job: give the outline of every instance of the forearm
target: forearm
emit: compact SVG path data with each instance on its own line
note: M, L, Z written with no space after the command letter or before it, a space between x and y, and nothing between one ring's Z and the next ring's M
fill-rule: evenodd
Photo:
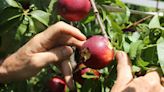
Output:
M5 83L10 81L16 78L15 75L15 71L17 67L18 64L15 62L17 62L17 60L15 56L15 54L11 54L11 55L3 59L0 59L0 63L1 61L0 66L0 83ZM16 63L17 64L12 64L14 63L13 62Z
M0 59L0 83L2 83L6 81L7 79L7 70L3 67L3 63L5 59Z

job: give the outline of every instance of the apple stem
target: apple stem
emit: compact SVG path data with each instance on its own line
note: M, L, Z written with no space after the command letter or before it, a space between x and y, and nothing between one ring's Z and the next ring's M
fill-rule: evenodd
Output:
M101 19L99 12L97 8L94 0L90 0L91 4L93 8L93 10L95 14L97 20L100 26L101 30L102 33L104 37L109 38L109 37L106 32L105 29L105 28Z

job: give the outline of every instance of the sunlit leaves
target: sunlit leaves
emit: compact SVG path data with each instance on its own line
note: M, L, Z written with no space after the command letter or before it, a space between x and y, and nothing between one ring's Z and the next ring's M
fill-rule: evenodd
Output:
M149 24L149 28L160 28L161 27L160 24L158 15L155 15L152 20L151 20Z
M161 68L164 74L164 40L160 42L157 44L157 50L158 56L158 60L160 64Z
M39 21L45 25L48 26L49 20L49 18L50 14L40 10L36 10L31 12L31 16Z
M3 9L7 8L8 7L12 7L21 8L18 3L14 0L0 0L0 12L4 10Z

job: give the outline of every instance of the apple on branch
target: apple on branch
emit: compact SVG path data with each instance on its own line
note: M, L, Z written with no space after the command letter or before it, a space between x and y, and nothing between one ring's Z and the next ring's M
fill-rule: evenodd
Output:
M58 0L57 5L57 9L60 15L65 19L71 21L79 21L85 18L88 14L90 12L91 6L90 0Z
M105 67L111 63L113 61L114 57L114 50L111 44L107 38L103 36L98 35L94 35L96 36L93 36L88 39L87 40L83 45L81 50L81 54L82 60L85 65L90 68L97 69L101 69Z

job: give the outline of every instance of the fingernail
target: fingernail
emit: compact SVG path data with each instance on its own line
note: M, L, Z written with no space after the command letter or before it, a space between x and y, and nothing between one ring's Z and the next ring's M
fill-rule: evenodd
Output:
M122 57L123 56L123 52L122 51L118 51L117 53L118 57Z
M117 60L122 59L126 56L123 56L126 54L122 51L118 51L116 54L116 56Z

